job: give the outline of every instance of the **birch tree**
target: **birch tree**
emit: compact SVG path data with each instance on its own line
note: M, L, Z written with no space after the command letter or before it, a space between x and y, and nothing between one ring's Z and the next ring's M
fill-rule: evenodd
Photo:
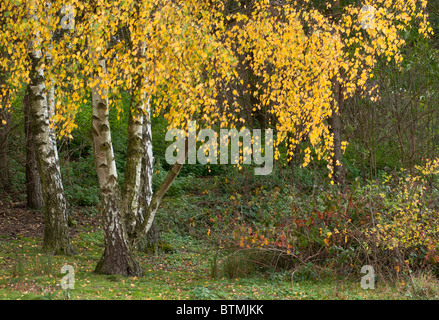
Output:
M201 91L195 94L189 86L202 84L203 78L197 78L203 71L204 65L210 62L207 58L205 47L214 45L207 50L213 51L221 44L213 39L202 38L202 32L207 34L209 26L199 22L195 17L200 11L190 12L189 2L150 2L135 1L116 6L112 3L103 4L94 9L93 21L100 21L98 25L105 28L106 34L118 35L116 43L110 50L111 37L98 37L88 42L93 53L102 52L102 45L107 47L107 52L114 49L118 58L110 61L103 56L90 60L99 62L99 67L95 73L93 93L93 132L96 164L100 183L105 237L105 253L96 268L96 272L135 275L143 273L133 256L141 240L151 228L161 200L181 169L181 163L174 166L159 189L153 192L152 187L153 160L150 98L155 94L163 92L162 86L174 91L183 86L187 89L173 97L172 104L168 101L163 108L170 107L171 113L174 104L181 104L182 99L187 102L187 108L196 98L195 107L201 104L197 101L203 98L212 97L211 92ZM108 91L111 87L114 95L123 87L131 92L131 101L128 128L127 162L123 192L117 183L117 173L112 149L108 118ZM190 36L197 36L204 46L200 51L196 48L185 57L181 56L182 47L187 39L181 36L176 39L169 36L170 24L180 24L180 29L176 31L181 33L184 27ZM182 77L175 68L182 68L181 58L192 59L196 64L187 64L187 77ZM173 115L180 125L191 118L191 114L181 110ZM180 77L173 85L171 72ZM232 56L224 55L225 67ZM113 9L118 11L117 15L107 16ZM129 12L131 20L124 20L124 14ZM125 75L114 77L121 70L125 70ZM167 65L168 70L157 70L157 66L163 67ZM111 79L117 79L119 86L115 87ZM104 35L96 28L94 35ZM167 90L163 99L169 99ZM105 61L111 66L106 68ZM193 114L197 109L192 109Z
M57 20L59 16L56 11L56 7L51 6L52 2L35 1L26 2L8 1L2 2L0 6L3 21L0 40L0 46L8 53L7 58L3 57L0 62L1 67L7 75L7 82L2 84L1 95L5 96L16 97L24 83L28 88L27 102L29 109L29 120L33 136L39 174L41 181L44 204L45 223L43 245L43 250L50 254L74 254L75 250L71 244L67 225L68 217L68 208L62 182L55 132L55 92L54 84L48 71L51 59L51 47L53 31L57 28ZM11 98L8 103L1 107L7 109L11 108Z
M266 126L276 128L275 157L280 158L279 145L288 144L288 157L293 156L297 146L306 138L309 144L303 151L303 165L307 165L313 157L326 160L332 175L335 166L334 149L344 146L333 133L336 126L330 119L337 110L334 93L343 91L343 97L359 90L366 91L366 82L372 75L377 56L401 61L399 48L404 43L399 32L415 24L422 33L428 34L429 29L424 12L426 1L376 0L369 3L377 8L376 29L362 29L361 3L344 7L340 19L335 20L315 8L313 2L255 1L242 2L245 10L229 11L225 1L166 0L86 1L72 0L70 4L75 10L75 28L55 41L51 41L60 23L58 14L65 4L54 0L49 9L41 2L35 2L46 11L45 19L24 19L23 9L10 0L0 6L2 12L13 12L14 17L2 32L1 42L16 63L12 66L3 58L1 67L6 67L12 75L8 83L8 92L14 94L23 80L30 82L33 125L36 129L41 177L46 194L44 200L58 201L52 205L64 209L54 131L60 136L72 138L72 131L76 128L75 115L87 102L91 92L93 150L100 191L102 219L105 243L103 255L96 267L97 272L108 274L141 275L142 270L134 254L140 240L151 227L164 195L179 173L184 161L176 162L158 190L152 190L153 159L151 117L162 116L169 122L169 128L187 129L189 121L195 119L201 127L242 128L247 121L240 104L242 95L254 96L251 113L263 112L269 120ZM130 92L131 98L127 142L127 165L125 169L126 178L124 186L120 186L111 137L109 113L112 108L122 113L121 92ZM245 86L237 71L237 56L241 56L257 81L255 85ZM53 214L46 213L46 217L55 217L60 231L65 224L65 209ZM11 46L8 42L18 42L27 44L24 49ZM67 238L65 231L54 239ZM60 195L51 199L48 193ZM22 57L24 51L29 59Z
M55 133L54 130L53 117L55 112L54 107L54 87L50 86L47 90L44 68L42 66L49 58L43 59L43 52L39 44L42 40L41 35L43 26L41 24L39 16L45 13L44 6L38 6L37 3L31 3L29 7L29 19L33 33L28 43L30 65L29 80L29 98L30 114L32 130L35 135L34 138L37 156L37 163L42 184L42 188L45 207L45 224L43 244L44 251L51 253L58 253L70 255L76 253L70 242L67 222L68 220L67 201L65 195L62 181Z

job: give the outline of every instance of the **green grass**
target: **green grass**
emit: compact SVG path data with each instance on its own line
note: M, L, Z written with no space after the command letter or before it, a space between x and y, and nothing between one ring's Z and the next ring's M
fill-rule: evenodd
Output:
M214 239L221 234L219 239L225 240L229 239L221 227L229 224L210 221L214 216L239 213L244 214L246 218L264 222L274 219L273 211L285 216L291 211L288 194L273 194L260 188L249 188L257 183L248 180L249 191L241 190L236 186L247 186L247 183L230 183L224 179L198 179L191 189L191 195L168 196L164 199L157 220L162 233L162 240L173 250L161 251L157 254L138 254L138 258L145 273L142 277L135 278L94 274L94 269L102 254L104 237L98 221L88 224L89 219L96 218L96 207L82 207L76 212L87 220L74 226L75 232L72 242L78 253L72 257L42 255L42 238L23 237L19 234L12 240L6 235L0 237L0 299L109 299L114 300L177 299L223 299L227 300L252 299L256 300L341 299L439 299L439 281L428 272L406 275L402 274L391 281L378 280L374 289L365 290L361 288L361 270L355 270L345 277L332 271L312 264L296 265L290 270L281 270L270 267L261 269L229 257L241 257L236 252L231 256L232 249L222 246L220 251ZM72 265L75 271L75 288L67 292L61 288L61 280L66 275L60 272L63 265ZM304 211L307 207L305 201L299 205ZM241 266L245 272L232 272ZM231 193L237 200L230 200ZM224 188L234 188L233 192ZM251 202L251 206L242 206ZM213 232L208 236L208 229ZM76 216L77 221L82 217Z
M163 239L169 243L174 249L173 253L153 255L138 254L146 275L136 278L95 274L93 270L102 252L102 231L84 229L72 240L79 254L73 257L54 256L48 257L41 254L41 244L39 239L26 238L14 240L0 239L0 299L119 299L123 300L154 299L277 299L409 299L438 298L438 286L426 287L430 280L425 277L418 277L415 282L399 281L388 283L377 283L375 289L363 290L360 285L360 279L333 277L325 277L320 280L307 279L291 281L291 275L288 271L264 273L255 273L246 277L233 279L220 274L216 277L211 276L211 263L215 250L204 242L191 237L174 234L163 234ZM73 265L75 272L75 288L66 293L60 286L63 275L60 268L66 264ZM417 288L412 285L418 283Z

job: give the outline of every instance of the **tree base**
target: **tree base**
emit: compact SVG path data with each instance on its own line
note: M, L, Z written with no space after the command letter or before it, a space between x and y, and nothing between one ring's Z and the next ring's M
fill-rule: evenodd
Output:
M150 230L147 233L139 242L137 246L137 252L150 253L152 248L155 254L156 253L161 238L160 237L160 232L155 222L156 221L154 221L151 226Z
M133 256L129 254L121 255L107 255L104 253L97 265L94 271L95 273L109 275L134 276L138 277L143 275L143 271L139 263Z
M46 254L51 255L59 255L72 256L77 254L76 250L72 244L71 244L69 239L62 238L64 239L62 240L53 240L56 238L53 236L49 236L45 235L45 237L43 241L43 250Z
M72 245L68 245L70 246L64 247L53 248L43 247L43 250L46 254L51 255L56 255L73 256L77 254L76 250L75 249Z

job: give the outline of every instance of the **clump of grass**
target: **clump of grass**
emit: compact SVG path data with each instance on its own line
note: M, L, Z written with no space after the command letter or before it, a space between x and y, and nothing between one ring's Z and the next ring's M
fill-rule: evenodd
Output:
M222 268L224 273L230 278L235 278L248 276L255 271L255 264L244 254L240 253L236 253L230 255L225 258Z
M14 263L12 265L11 271L11 275L14 277L20 277L24 275L25 273L25 265L22 257L19 256L14 259Z
M213 291L210 289L206 287L200 286L198 286L191 290L191 294L194 299L205 300L218 299L218 295Z
M37 276L42 275L50 275L54 274L54 270L51 256L38 256L38 255L31 258L26 259L21 256L17 256L13 261L11 269L11 275L14 277L19 277L27 275Z
M245 277L261 271L269 271L271 272L278 269L287 269L291 267L294 262L291 257L287 257L284 253L278 250L274 250L258 248L252 248L250 249L245 249L236 251L226 256L222 264L222 270L225 274L227 276L231 278Z
M210 275L212 279L218 278L217 277L219 272L218 265L218 251L215 251L215 252L210 262Z
M426 271L419 271L415 273L410 273L410 285L408 286L409 290L408 289L407 295L412 297L416 299L439 299L439 282L437 278L433 276L430 272Z

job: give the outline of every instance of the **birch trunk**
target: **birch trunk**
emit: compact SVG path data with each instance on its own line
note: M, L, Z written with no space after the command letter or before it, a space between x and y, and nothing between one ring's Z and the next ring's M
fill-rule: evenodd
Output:
M151 116L150 111L149 101L148 100L147 105L146 113L144 114L142 139L143 147L142 167L141 174L142 188L141 186L140 202L139 206L140 212L140 216L144 219L146 211L151 202L153 194L153 170L154 162L152 140Z
M105 87L102 77L106 72L106 67L105 60L99 59L100 72L95 73L95 82L97 84L92 91L92 108L93 112L92 125L93 146L95 162L100 189L101 202L103 218L104 242L105 249L103 255L98 263L94 272L106 274L117 274L125 276L137 276L143 274L139 264L136 260L129 244L123 220L122 207L122 198L119 186L111 138L109 118L108 91Z
M152 184L153 169L154 161L153 157L151 119L149 101L144 93L142 93L142 85L146 80L140 72L133 79L134 84L131 95L131 102L128 129L127 164L125 174L125 191L124 195L125 213L125 224L127 228L128 237L132 240L136 225L140 225L143 221L144 217L153 195ZM145 230L145 236L140 235L141 239L134 248L140 251L144 251L150 245L157 245L159 238L159 233L157 228L153 228L149 234L150 229ZM139 60L144 59L145 49L145 43L140 41L139 45L138 56Z
M32 130L34 134L35 148L37 155L37 164L42 186L43 196L45 207L45 225L43 245L43 250L51 254L63 254L70 255L76 253L70 242L67 223L68 219L67 210L67 202L65 196L62 182L55 136L53 126L51 126L50 112L46 92L44 72L40 67L42 56L40 51L34 49L32 44L30 51L30 55L32 66L30 77L30 91L29 98L30 114Z
M124 220L128 235L131 234L135 227L136 221L140 219L139 214L139 203L142 180L141 181L143 150L142 142L143 136L143 112L144 104L136 98L136 94L132 94L132 99L130 109L128 128L127 147L127 163L125 172L124 199L124 205L125 213Z
M137 225L142 223L153 194L152 185L153 167L154 163L152 145L152 133L150 117L150 111L149 100L145 104L142 99L139 101L134 94L133 100L136 107L130 116L128 131L127 163L125 183L125 195L126 215L125 224L127 227L127 232L130 239L133 239L133 234ZM156 245L159 239L159 231L155 227L149 235L150 229L145 230L145 236L139 236L142 238L138 243L135 249L139 251L145 251L149 245Z
M124 195L125 213L125 224L129 238L132 240L137 225L142 224L153 195L152 182L154 161L152 143L152 133L150 117L150 109L149 100L144 104L144 99L138 100L136 93L133 93L131 111L128 130L127 165L125 173L125 191ZM144 231L145 235L140 235L141 239L134 248L142 252L148 250L150 246L156 246L160 238L160 233L153 220L152 225ZM134 246L134 242L130 243Z
M158 209L162 199L178 175L186 159L178 159L171 169L168 173L164 180L157 191L153 193L151 192L152 197L148 205L147 205L146 201L142 203L142 214L143 220L141 223L137 223L135 231L131 235L131 241L134 246L138 246L141 241L143 236L150 230L152 226ZM184 158L186 158L190 147L187 140L186 139L185 147ZM149 174L146 171L145 174ZM152 178L152 172L150 177ZM144 190L147 192L147 189ZM147 193L145 196L149 194Z
M142 160L141 181L142 185L140 190L138 220L138 225L142 224L145 219L147 212L152 200L153 194L153 189L152 184L154 160L153 153L151 119L149 102L148 100L146 112L143 116L143 130L142 135L143 155ZM144 231L144 235L140 235L140 238L137 243L137 250L143 252L149 249L150 245L156 247L160 238L160 233L155 223L154 214L152 222Z

